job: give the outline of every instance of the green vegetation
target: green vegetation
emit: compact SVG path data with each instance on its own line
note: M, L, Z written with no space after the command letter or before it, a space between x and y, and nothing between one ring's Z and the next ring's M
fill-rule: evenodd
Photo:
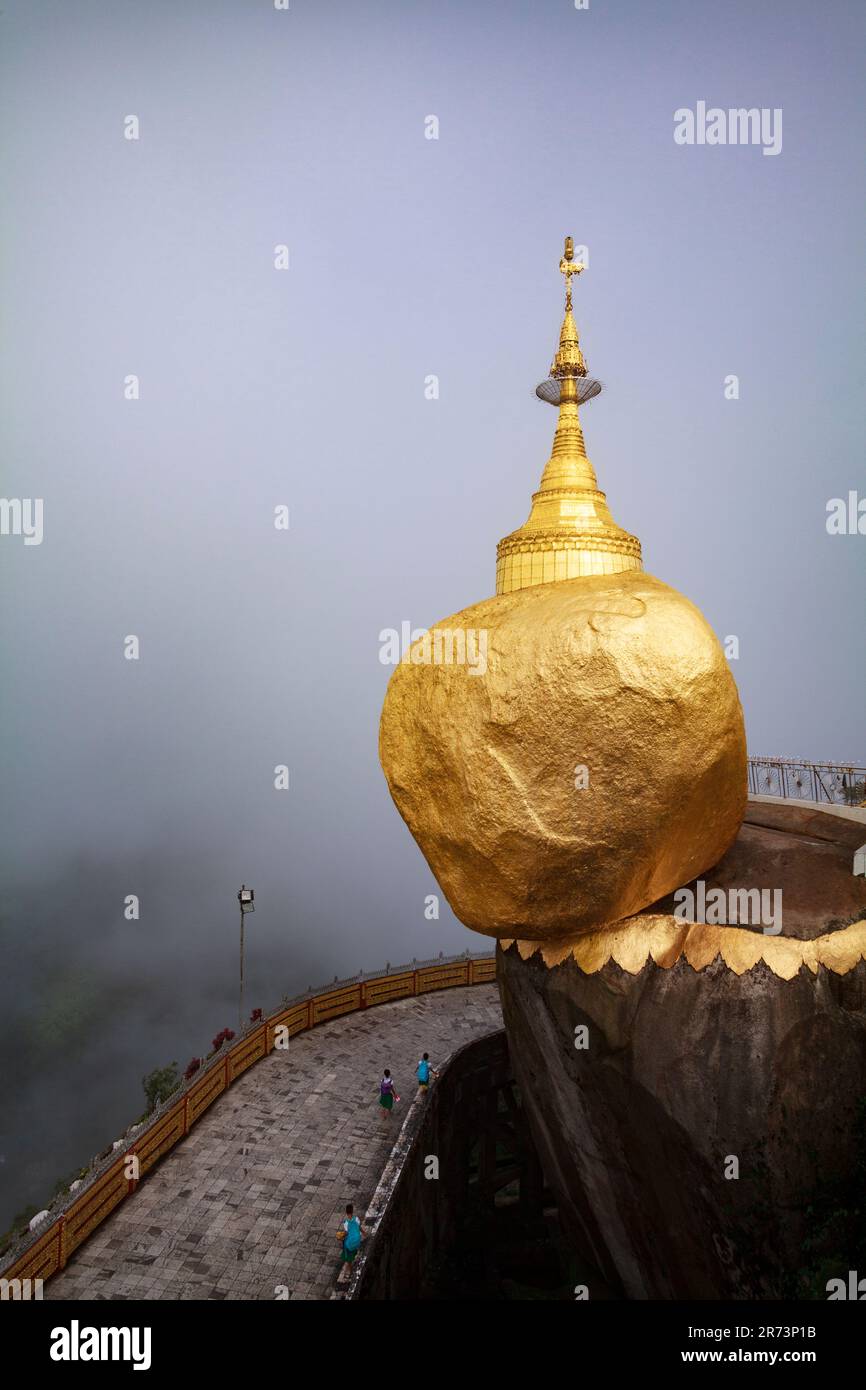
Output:
M154 1069L151 1073L141 1079L147 1102L146 1115L150 1115L160 1103L164 1101L177 1090L180 1084L177 1061L163 1068Z
M866 798L866 780L862 780L849 783L844 788L844 794L847 804L853 806L857 806L863 803Z

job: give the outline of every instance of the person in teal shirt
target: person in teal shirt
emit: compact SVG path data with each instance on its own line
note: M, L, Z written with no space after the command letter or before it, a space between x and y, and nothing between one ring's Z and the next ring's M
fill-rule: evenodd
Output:
M425 1052L416 1069L416 1075L419 1086L419 1090L427 1090L429 1087L431 1075L438 1076L438 1073L431 1066L429 1058L429 1054Z
M346 1216L338 1233L338 1238L342 1240L341 1262L347 1264L351 1264L360 1248L365 1233L360 1221L354 1214L353 1204L349 1203L346 1207Z

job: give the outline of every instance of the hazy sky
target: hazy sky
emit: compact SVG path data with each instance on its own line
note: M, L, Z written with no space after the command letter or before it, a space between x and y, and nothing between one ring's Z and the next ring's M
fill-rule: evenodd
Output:
M0 168L5 205L1 424L4 497L45 499L42 544L2 535L4 1015L9 1047L46 1012L42 1062L29 1080L8 1073L1 1145L17 1201L20 1146L42 1182L104 1145L134 1112L142 1072L202 1050L236 1011L237 891L243 880L257 890L247 941L251 1007L338 973L486 945L452 919L424 920L424 897L436 884L392 804L377 761L377 724L389 670L379 659L381 629L426 626L493 592L496 541L523 521L549 450L556 415L532 395L549 366L561 320L563 235L590 249L574 300L586 359L607 390L582 413L587 446L617 522L642 538L645 568L695 601L719 635L739 636L738 680L751 752L864 761L866 536L828 536L826 502L866 488L862 441L864 8L850 0L657 0L536 0L364 3L245 0L5 0L0 18ZM782 110L782 149L675 144L674 111L698 104ZM141 920L124 921L123 901L140 895ZM290 790L274 790L274 765L290 767ZM140 660L123 659L127 635L140 638ZM290 530L274 529L277 505L290 507ZM424 398L427 374L439 376L439 400ZM140 378L140 399L123 398L128 375ZM739 376L740 399L724 398L727 375ZM279 244L289 247L289 270L274 269ZM123 138L128 115L139 119L139 140Z

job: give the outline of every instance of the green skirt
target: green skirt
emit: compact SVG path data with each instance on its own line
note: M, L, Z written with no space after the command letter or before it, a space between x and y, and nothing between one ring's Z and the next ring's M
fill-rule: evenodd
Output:
M389 1111L393 1108L394 1100L393 1094L389 1093L381 1094L379 1102L382 1107Z

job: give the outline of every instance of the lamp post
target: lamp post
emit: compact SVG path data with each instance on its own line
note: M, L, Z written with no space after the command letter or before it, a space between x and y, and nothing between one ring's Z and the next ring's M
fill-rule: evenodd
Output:
M244 967L244 921L246 913L254 911L254 890L243 885L238 894L238 898L240 909L240 968L239 991L239 1034L243 1031L244 1024L243 1011Z

